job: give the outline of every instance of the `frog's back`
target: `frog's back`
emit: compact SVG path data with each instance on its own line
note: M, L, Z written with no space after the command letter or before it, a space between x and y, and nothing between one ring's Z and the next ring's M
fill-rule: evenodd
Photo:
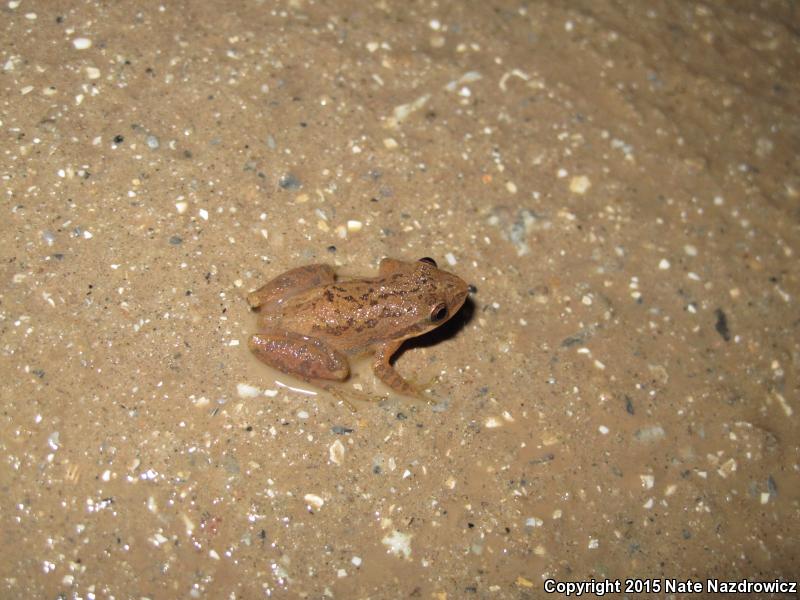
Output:
M284 300L280 304L269 318L264 320L264 324L279 323L281 327L301 334L319 338L345 352L351 352L355 349L368 346L373 338L380 337L375 330L380 326L383 309L375 297L375 280L364 279L345 282L338 282L315 287L301 292Z

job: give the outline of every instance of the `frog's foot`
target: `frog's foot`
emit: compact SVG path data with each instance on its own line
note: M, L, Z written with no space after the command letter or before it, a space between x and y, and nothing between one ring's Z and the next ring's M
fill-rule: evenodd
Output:
M349 376L349 367L347 358L343 353L320 340L316 338L285 330L271 329L260 333L252 335L248 341L248 346L257 358L266 364L283 372L306 380L313 379L343 381Z
M312 264L290 270L274 278L258 289L248 294L247 300L251 308L257 308L294 295L299 292L315 286L331 283L335 281L335 275L331 266L324 264Z
M403 395L423 400L430 404L437 404L436 400L432 398L422 391L415 385L404 379L394 368L390 362L390 358L403 342L401 341L390 343L377 351L373 365L373 372L382 382L393 390Z
M331 385L322 386L327 391L337 400L341 402L352 412L357 412L357 408L350 400L354 400L367 403L374 403L386 399L386 396L381 396L369 394L355 390L349 389L343 389L339 387Z

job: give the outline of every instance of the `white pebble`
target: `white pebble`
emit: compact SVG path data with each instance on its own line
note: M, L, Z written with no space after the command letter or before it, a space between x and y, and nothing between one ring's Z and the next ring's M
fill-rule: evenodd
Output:
M237 393L240 398L251 398L259 396L262 392L257 387L244 383L237 383Z
M658 264L660 270L668 270L671 266L669 261L665 258L664 258L659 262L659 266Z
M485 422L485 427L490 429L493 428L497 428L501 426L502 424L500 420L495 417L488 417Z
M353 556L351 560L351 562L354 566L358 567L362 564L362 560L361 557L357 556Z
M337 439L333 443L329 448L329 459L333 464L341 465L343 461L345 450L345 448L341 441Z
M363 224L360 220L347 220L347 230L350 232L357 232L362 230Z
M207 210L202 208L198 211L199 216L204 220L208 220L209 216L209 214Z
M608 427L604 425L600 425L598 428L598 430L601 434L606 435L609 433L609 429Z
M84 50L89 48L92 46L92 42L89 38L80 37L73 39L73 45L76 49L80 50Z
M691 257L697 256L698 252L696 247L695 246L690 244L686 244L684 247L684 252L689 256L693 256Z
M448 265L453 266L457 264L457 260L455 256L452 253L448 252L445 256L446 262L447 260Z
M318 510L324 505L324 501L319 495L309 493L304 496L304 499L308 505Z
M384 545L388 547L389 551L396 556L402 556L406 558L410 558L411 552L411 548L410 544L412 535L393 530L390 534L387 535L381 540Z
M101 78L101 73L99 69L95 67L90 66L85 68L88 79L94 80Z

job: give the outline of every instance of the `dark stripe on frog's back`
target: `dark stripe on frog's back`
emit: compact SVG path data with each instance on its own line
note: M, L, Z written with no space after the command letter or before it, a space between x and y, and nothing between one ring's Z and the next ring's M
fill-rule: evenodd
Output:
M384 300L401 293L414 293L413 290L400 290L396 292L376 293L375 280L358 282L358 285L347 285L347 282L330 284L308 290L288 299L281 307L280 314L276 315L274 321L280 321L280 326L306 335L319 336L335 343L337 338L346 334L351 337L366 338L370 337L370 330L379 325L382 320L405 317L405 311L386 313L386 307L381 305ZM370 302L369 298L375 293L382 302ZM353 341L360 343L361 339Z

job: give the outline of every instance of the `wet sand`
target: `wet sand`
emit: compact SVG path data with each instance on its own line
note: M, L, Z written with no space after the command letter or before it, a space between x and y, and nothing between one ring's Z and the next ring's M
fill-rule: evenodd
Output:
M800 571L798 426L800 194L800 16L792 2L747 2L559 3L244 2L232 9L220 3L7 2L0 9L0 113L3 207L1 250L0 595L10 598L540 598L545 581L707 579L791 582ZM322 261L351 276L372 276L384 255L411 261L428 255L475 287L467 307L443 328L410 343L395 363L401 374L431 390L435 406L396 395L349 411L337 397L286 388L245 350L256 321L244 295L287 268ZM342 389L384 393L367 369Z

